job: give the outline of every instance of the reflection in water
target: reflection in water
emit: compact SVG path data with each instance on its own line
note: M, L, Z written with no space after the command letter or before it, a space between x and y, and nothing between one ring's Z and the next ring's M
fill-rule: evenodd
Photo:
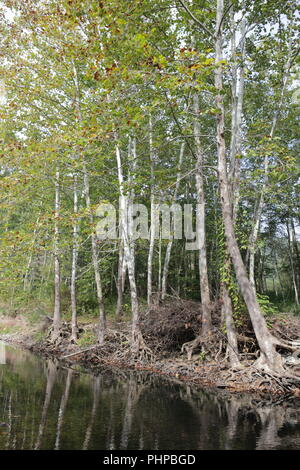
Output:
M60 445L60 438L64 415L67 404L68 401L70 388L72 379L73 371L72 369L68 369L66 381L65 389L64 393L62 397L59 411L58 416L57 430L56 437L55 446L55 450L58 450Z
M46 387L44 404L42 410L41 419L37 439L35 446L35 450L39 449L41 444L41 440L43 435L47 417L47 414L50 402L57 371L55 364L49 360L47 363L47 380Z
M299 400L285 400L278 404L264 402L252 395L235 395L207 390L197 390L145 373L102 370L100 375L94 376L81 371L61 368L58 363L49 360L45 361L27 352L6 346L6 364L0 365L0 449L199 449L300 449L300 417Z
M93 403L90 421L86 431L85 437L82 449L87 450L88 448L92 433L92 431L97 412L99 402L100 394L100 389L101 377L98 376L93 378L93 384L92 382L93 392Z

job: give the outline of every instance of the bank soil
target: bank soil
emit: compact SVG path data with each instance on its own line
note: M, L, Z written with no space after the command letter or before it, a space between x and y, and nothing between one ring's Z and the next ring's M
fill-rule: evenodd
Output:
M185 346L195 339L201 330L201 307L198 302L178 300L155 306L143 313L141 321L141 330L148 354L133 356L130 346L130 323L126 321L112 321L108 322L105 344L101 346L94 344L82 346L70 342L71 330L69 323L63 322L59 339L54 344L51 340L51 319L44 317L43 322L34 328L28 326L24 317L18 320L0 316L1 332L5 331L6 324L20 329L14 333L1 334L0 339L16 344L47 357L55 358L70 367L79 364L96 373L106 367L125 369L145 370L195 385L227 389L233 392L259 392L263 394L300 396L300 361L296 354L292 355L288 350L281 350L287 369L299 376L299 381L275 377L255 369L253 365L259 354L258 346L252 329L248 319L239 318L237 332L242 368L236 371L230 368L228 360L228 345L225 331L221 323L220 304L214 304L212 313L213 325L211 333L199 345L190 359L185 355ZM286 314L279 314L270 318L268 323L274 335L292 341L299 341L300 318ZM97 336L97 323L79 323L79 338ZM39 340L35 339L41 335L43 331L43 338Z

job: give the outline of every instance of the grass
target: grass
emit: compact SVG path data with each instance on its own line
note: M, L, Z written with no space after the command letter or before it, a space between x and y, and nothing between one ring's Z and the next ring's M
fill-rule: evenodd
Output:
M21 327L16 325L0 325L0 334L3 335L8 334L12 334L17 332L20 331Z
M97 339L95 333L91 331L85 331L83 335L78 339L77 343L80 347L84 347L89 346L95 344Z
M39 331L40 332L36 332L33 336L34 340L37 342L39 342L43 340L46 336L47 332Z
M295 302L294 296L292 293L288 294L285 296L279 295L281 296L276 296L274 292L268 292L268 296L273 305L276 306L276 307L279 312L283 312L291 314L296 316L300 314L300 306L298 306Z

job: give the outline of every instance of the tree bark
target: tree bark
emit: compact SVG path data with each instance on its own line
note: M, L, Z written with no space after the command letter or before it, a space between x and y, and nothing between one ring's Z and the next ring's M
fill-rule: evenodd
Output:
M167 282L171 253L174 239L172 234L167 246L164 261L163 271L162 278L162 282L161 297L164 301L166 296L167 290ZM178 164L178 170L176 180L175 189L173 197L172 202L176 202L177 195L179 187L181 174L181 168L183 160L184 153L185 147L185 142L182 142L180 149L179 159Z
M197 200L197 234L199 242L199 267L200 289L202 313L202 329L201 333L204 337L211 329L211 305L208 275L207 261L205 215L205 203L204 186L203 173L204 157L200 137L200 128L199 117L200 113L199 104L199 97L197 93L194 93L193 98L193 110L194 116L193 123L194 137L197 161L196 164L196 178Z
M60 329L61 323L61 301L60 292L61 286L60 267L59 244L59 228L60 206L60 174L58 166L56 170L55 183L55 208L54 219L55 217L54 226L54 306L53 323L52 340L55 341L59 336Z
M74 214L73 231L73 240L72 261L71 284L71 307L72 311L71 328L71 341L76 342L77 338L78 331L77 322L77 314L76 291L76 282L77 270L78 248L78 224L77 219L78 205L77 174L74 174L73 179L73 210Z
M216 37L215 47L216 53L215 85L217 93L216 98L216 105L218 110L217 119L217 142L218 164L218 172L222 212L223 219L228 249L231 257L240 289L249 313L253 327L260 349L261 354L255 366L282 373L283 369L281 357L276 351L275 346L275 340L270 333L265 320L261 312L254 289L248 277L237 242L234 229L232 214L232 207L230 199L230 191L227 173L225 146L224 126L225 117L223 95L223 66L221 62L223 59L223 37L222 26L224 11L224 0L217 0Z
M252 229L249 238L248 250L249 264L249 275L251 283L255 289L254 271L255 265L255 254L261 219L265 202L269 179L269 156L267 152L264 158L264 176L261 190L258 201L257 208L254 214L254 219ZM270 132L270 139L273 139L282 108L289 75L292 63L292 55L291 38L290 36L289 45L289 56L285 66L282 81L282 85L279 104L274 116Z
M122 317L123 313L123 298L125 282L126 270L126 265L124 255L124 251L123 240L121 230L121 225L120 223L119 230L119 245L118 266L117 289L117 296L116 317L118 318Z
M296 304L299 306L299 299L297 285L296 275L294 261L294 247L293 242L290 225L290 221L288 219L286 223L288 237L288 241L289 253L290 263L292 275L293 284Z
M240 172L241 158L235 158L241 154L242 134L242 115L244 96L244 90L245 74L244 70L245 52L246 18L245 20L245 13L241 22L240 32L241 40L239 45L240 51L239 55L240 65L237 64L237 56L236 33L233 8L231 8L231 26L233 30L231 40L231 52L233 61L232 74L232 113L231 132L230 155L230 164L229 181L231 186L232 200L232 205L233 221L236 221L239 200L240 176Z
M98 253L96 233L94 227L94 218L91 206L90 194L89 175L84 154L82 152L83 176L83 182L86 207L88 211L90 224L92 228L91 237L92 261L94 270L95 280L97 295L99 314L98 339L99 344L103 344L106 330L106 319L104 307L101 278L98 260ZM80 98L80 89L76 67L73 64L73 68L76 91L76 106L79 122L82 122L82 118Z
M155 241L156 226L157 220L155 204L154 191L154 163L153 140L153 128L152 117L150 114L149 121L149 149L150 161L151 183L151 191L150 200L151 212L150 233L149 250L148 254L147 271L147 302L149 308L152 303L152 268L154 251Z
M125 195L124 190L124 180L120 149L118 144L116 144L116 156L117 164L120 195L120 207L121 231L123 239L125 260L127 268L130 290L132 314L132 349L135 353L139 349L142 338L139 325L139 307L135 274L135 268L134 257L130 241L130 237L128 219L128 199Z

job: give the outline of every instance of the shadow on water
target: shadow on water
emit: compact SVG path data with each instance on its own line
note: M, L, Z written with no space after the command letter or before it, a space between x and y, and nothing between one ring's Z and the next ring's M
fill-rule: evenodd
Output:
M104 370L96 377L83 371L62 368L56 361L40 359L26 351L6 346L5 351L6 361L0 367L0 449L150 449L296 449L300 449L300 417L299 400L283 400L279 403L263 400L253 395L233 395L228 393L208 390L197 390L147 373Z

